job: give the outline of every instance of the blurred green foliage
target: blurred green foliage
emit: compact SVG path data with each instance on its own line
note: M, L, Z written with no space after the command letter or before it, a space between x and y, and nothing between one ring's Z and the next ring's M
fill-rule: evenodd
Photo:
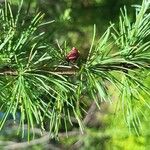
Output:
M67 41L68 45L72 47L73 46L79 47L81 51L86 51L86 49L90 47L91 41L93 24L96 24L97 30L97 34L99 34L99 36L106 30L109 25L109 21L115 22L118 18L120 12L120 8L126 5L129 10L129 14L133 17L133 13L132 15L133 10L130 5L136 4L140 4L141 0L121 0L123 1L117 0L75 0L40 0L26 0L24 3L25 10L26 9L30 11L27 13L29 16L33 13L39 11L46 14L45 15L45 19L48 20L55 20L55 23L51 25L47 26L48 30L51 31L49 36L48 39L50 42L56 40L54 39L58 39L62 44L65 41ZM15 6L19 0L12 0Z

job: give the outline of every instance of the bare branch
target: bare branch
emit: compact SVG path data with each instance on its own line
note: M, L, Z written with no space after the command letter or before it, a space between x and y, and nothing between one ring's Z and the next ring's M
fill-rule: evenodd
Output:
M5 149L8 150L14 150L24 148L22 149L28 148L35 145L40 144L44 145L45 146L47 145L50 149L61 150L61 148L57 147L51 143L50 142L51 139L50 136L49 132L44 131L43 134L42 134L41 130L42 129L34 128L34 131L31 132L34 132L36 134L41 135L41 134L44 135L40 138L32 140L29 142L21 142L19 143L11 141L0 141L0 145L6 145L2 148L5 150ZM76 130L68 132L67 133L68 136L72 136L79 135L80 133L80 131ZM13 131L18 129L18 126L16 125L12 128L6 128L5 130L9 131ZM65 137L66 135L66 133L60 133L59 132L58 137L62 138L60 137ZM26 124L24 128L26 131L28 127L27 126Z
M87 125L92 118L91 118L93 114L94 114L97 107L95 103L96 102L93 102L87 113L87 114L84 119L83 121L84 125Z

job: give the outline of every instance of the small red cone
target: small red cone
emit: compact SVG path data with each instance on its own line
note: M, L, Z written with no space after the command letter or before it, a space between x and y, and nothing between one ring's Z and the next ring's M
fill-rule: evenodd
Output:
M66 59L68 62L74 62L78 59L79 55L79 53L77 49L78 48L73 47L71 51L67 54Z

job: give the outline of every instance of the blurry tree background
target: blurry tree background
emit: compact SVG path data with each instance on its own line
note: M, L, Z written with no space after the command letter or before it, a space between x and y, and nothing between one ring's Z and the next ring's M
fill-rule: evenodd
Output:
M57 48L56 40L58 40L60 45L64 45L65 40L68 47L76 47L80 50L82 57L85 57L89 48L91 44L91 40L93 32L93 24L96 24L97 32L95 37L100 37L102 33L106 30L109 25L110 21L118 25L118 17L120 13L120 8L126 5L131 21L134 17L132 5L137 4L141 4L141 0L24 0L23 7L26 13L22 17L29 21L31 16L39 11L45 13L45 21L55 20L55 22L41 29L41 30L50 32L45 40L53 44ZM65 134L62 127L62 134L60 134L59 141L55 140L44 140L36 146L31 144L29 148L23 145L22 148L28 149L49 149L53 150L62 149L98 150L150 150L150 121L149 110L143 106L142 111L145 113L146 119L141 117L142 129L138 136L135 132L131 133L125 123L121 110L116 111L118 96L114 89L110 86L108 86L112 94L112 103L106 102L101 103L99 111L95 103L89 103L89 110L87 110L88 114L84 117L85 129L85 133L81 134L75 129L72 131L68 131L68 138ZM9 124L8 129L4 129L1 133L1 140L12 141L24 142L22 138L15 135L14 132L10 131ZM16 11L18 0L12 0L14 12ZM150 85L150 80L147 80L148 84Z

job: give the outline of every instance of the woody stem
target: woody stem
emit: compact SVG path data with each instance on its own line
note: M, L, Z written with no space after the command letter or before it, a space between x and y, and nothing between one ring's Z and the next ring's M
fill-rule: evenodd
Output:
M81 69L73 66L72 67L70 66L66 66L64 67L59 67L55 68L57 67L51 68L42 68L34 70L28 71L26 71L27 73L34 72L32 73L36 72L41 73L39 72L44 73L54 74L65 75L74 75ZM111 71L115 70L124 71L130 70L139 69L139 67L135 65L124 63L116 63L114 64L109 64L101 65L103 64L98 64L92 67L94 69L98 69L102 71ZM7 70L3 68L0 68L0 75L3 76L7 75L8 76L17 76L18 74L17 70L13 70L8 68ZM142 66L146 69L150 69L150 65L144 65L146 66Z

